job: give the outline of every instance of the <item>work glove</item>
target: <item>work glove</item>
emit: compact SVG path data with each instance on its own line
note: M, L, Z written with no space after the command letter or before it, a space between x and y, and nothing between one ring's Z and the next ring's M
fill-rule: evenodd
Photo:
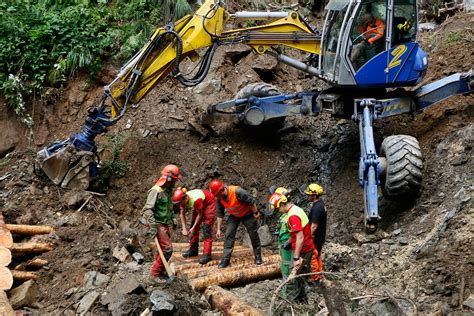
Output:
M287 240L282 246L282 249L289 250L291 249L291 244L292 246L291 240Z
M149 232L152 237L154 237L157 233L158 228L158 224L156 223L151 223L149 228Z

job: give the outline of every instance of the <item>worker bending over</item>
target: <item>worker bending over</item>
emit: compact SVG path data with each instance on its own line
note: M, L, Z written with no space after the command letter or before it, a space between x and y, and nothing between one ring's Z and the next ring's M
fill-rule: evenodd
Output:
M304 210L290 202L283 194L275 193L271 196L270 201L271 205L282 214L287 213L288 215L288 225L291 238L291 245L293 256L293 267L289 278L298 274L311 273L311 260L314 249L314 245L312 240L309 220ZM288 284L287 291L287 299L301 301L306 299L306 279L302 278L296 278Z
M190 240L189 249L183 253L183 257L187 258L198 255L199 239L199 232L202 222L204 239L203 246L203 254L199 260L200 265L211 261L211 257L213 236L213 227L216 215L216 206L214 197L209 191L198 189L187 191L186 188L177 188L173 194L173 204L179 206L180 210L180 217L182 228L182 234L185 236L190 236ZM191 228L187 230L186 218L186 214L188 211L192 211Z
M322 257L322 248L325 241L326 233L327 214L324 202L321 197L324 193L324 189L320 185L313 183L308 186L304 191L308 199L312 204L309 215L309 219L311 224L311 232L315 249L311 262L312 272L318 272L322 273L323 268ZM318 281L322 279L322 274L316 274L312 276L311 281Z
M162 171L161 176L153 187L149 190L147 200L142 213L142 221L148 226L150 234L152 238L156 237L166 260L170 259L173 251L170 233L170 226L173 222L174 214L172 210L172 196L174 186L178 180L182 178L179 168L175 165L169 164ZM151 277L157 277L166 276L164 265L158 253L156 259L151 269Z
M242 221L249 235L255 256L255 264L259 265L262 264L261 249L260 240L258 234L258 225L257 220L260 216L256 206L256 199L245 190L237 186L228 186L217 180L213 180L210 184L210 190L216 199L217 230L216 237L221 239L222 235L221 228L225 211L229 214L227 222L227 226L225 234L224 249L223 256L218 267L223 269L229 265L234 245L236 232L239 225Z

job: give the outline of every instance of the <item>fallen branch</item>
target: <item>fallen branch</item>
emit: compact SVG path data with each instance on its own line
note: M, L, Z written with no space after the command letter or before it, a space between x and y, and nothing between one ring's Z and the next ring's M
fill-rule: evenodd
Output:
M88 197L85 201L79 208L77 211L78 212L82 211L82 210L89 202L92 198L93 197L92 195Z

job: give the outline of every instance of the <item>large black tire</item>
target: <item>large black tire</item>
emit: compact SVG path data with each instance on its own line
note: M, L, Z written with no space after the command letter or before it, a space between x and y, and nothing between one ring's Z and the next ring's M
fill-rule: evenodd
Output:
M237 92L236 96L236 100L237 99L247 98L252 96L259 97L266 97L281 94L277 87L267 83L263 82L256 82L258 83L253 83L246 86ZM262 124L269 126L280 127L284 125L285 117L281 117L279 118L275 118L267 120ZM243 107L242 111L246 110Z
M386 172L383 178L382 191L384 197L389 200L400 199L408 199L412 200L418 196L421 187L422 179L422 169L423 167L422 156L419 144L416 138L408 135L396 135L385 138L381 147L381 156L386 158Z

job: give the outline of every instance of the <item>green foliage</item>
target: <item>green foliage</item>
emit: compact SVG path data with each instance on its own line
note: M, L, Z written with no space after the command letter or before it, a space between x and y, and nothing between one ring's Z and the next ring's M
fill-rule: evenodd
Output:
M104 189L108 187L113 176L114 177L124 177L128 169L128 165L126 161L120 159L120 154L122 150L124 143L128 137L128 136L121 134L119 135L107 136L107 141L103 146L104 150L109 151L112 156L107 160L102 162L103 164L99 170L99 174L94 182L94 186L100 189Z
M446 43L448 44L452 44L461 41L464 37L461 31L454 31L449 33L446 39Z
M114 58L121 63L133 56L144 44L156 27L163 24L162 5L166 5L165 9L176 14L178 18L192 10L186 0L114 0L6 0L0 2L0 93L4 94L9 104L26 124L32 124L25 113L25 101L35 93L41 96L46 87L62 87L68 78L76 76L81 72L86 72L92 80L107 60Z

